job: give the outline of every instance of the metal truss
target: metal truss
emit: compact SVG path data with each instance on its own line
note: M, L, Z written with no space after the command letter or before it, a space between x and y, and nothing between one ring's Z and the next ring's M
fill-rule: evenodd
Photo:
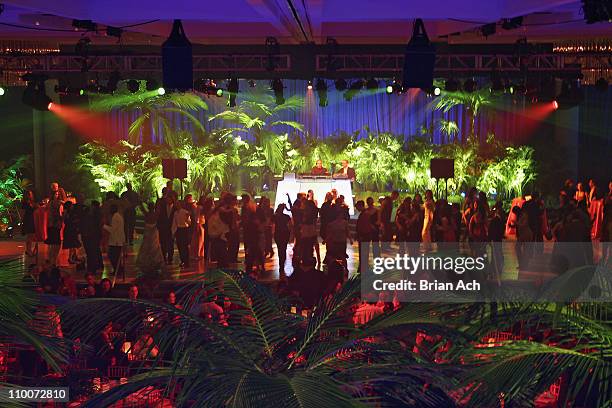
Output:
M215 78L224 78L233 75L240 77L261 77L310 78L314 76L327 77L347 77L365 75L391 77L400 73L403 68L404 54L367 54L361 53L326 55L328 54L310 53L306 52L299 55L293 53L273 55L274 71L270 70L270 56L266 54L225 54L193 55L193 66L195 76ZM510 75L522 73L541 73L560 74L580 71L595 70L603 71L612 69L612 53L585 53L575 54L553 53L525 55L521 56L510 54L466 54L445 53L436 55L435 76L487 74L494 70ZM82 72L105 73L117 71L126 76L159 75L162 69L162 60L160 55L90 56L86 58L72 55L56 55L32 55L20 56L0 55L0 72L8 73L37 72L53 74ZM333 65L332 69L327 69L330 59Z

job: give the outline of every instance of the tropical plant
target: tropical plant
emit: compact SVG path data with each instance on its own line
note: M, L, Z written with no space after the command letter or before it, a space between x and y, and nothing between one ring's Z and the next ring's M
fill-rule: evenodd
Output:
M14 160L10 163L0 162L0 225L9 225L11 221L10 211L15 209L15 203L22 198L24 190L29 186L30 182L23 175L24 170L28 167L29 159L27 156L21 156Z
M132 94L125 90L116 94L99 96L93 99L90 106L92 110L103 111L119 110L129 112L137 112L139 116L130 124L128 134L130 143L134 145L141 144L148 145L152 143L154 134L159 142L171 143L176 130L171 119L172 114L182 118L185 124L190 124L194 129L202 134L206 133L205 128L193 112L207 109L207 104L196 93L168 93L161 95L154 91L142 91Z
M432 103L433 109L440 110L446 113L456 106L460 105L464 105L469 114L470 128L469 135L463 135L463 142L467 141L467 137L471 136L475 136L475 120L482 108L493 105L494 102L493 97L488 89L480 89L473 92L460 91L454 92L443 91L440 96L435 99Z
M289 167L288 154L291 149L291 145L288 140L288 133L282 133L279 129L284 128L299 132L303 132L303 125L297 122L282 120L276 117L284 111L296 111L302 108L304 104L303 97L293 96L287 99L284 104L275 105L273 97L266 93L254 93L241 102L236 108L227 110L210 117L208 121L221 121L232 126L219 130L228 134L241 134L247 138L252 138L253 142L245 153L246 158L243 162L248 169L250 179L254 180L261 186L265 179L277 174L281 174Z
M181 308L144 300L132 301L125 299L87 299L67 306L64 317L68 321L79 321L78 330L86 342L88 333L97 333L110 319L125 322L133 330L143 326L143 320L159 322L152 331L153 343L160 351L151 368L130 378L128 382L90 400L85 406L107 406L148 385L154 385L176 393L177 406L240 407L273 406L302 407L356 407L392 401L413 401L405 406L424 407L454 406L445 391L451 385L444 377L436 375L437 368L434 363L425 361L412 354L412 344L406 345L400 336L371 341L378 335L411 322L412 315L407 308L358 326L353 325L348 312L358 301L360 282L356 277L349 279L337 293L321 299L309 317L291 313L290 303L271 293L269 289L246 276L231 272L208 271L203 282L191 283L181 296ZM235 306L228 311L229 326L203 319L187 312L193 305L216 296L224 297ZM143 314L135 316L138 309Z
M61 365L67 363L68 350L67 343L62 339L43 335L34 329L33 321L41 318L36 316L36 312L48 300L43 298L36 292L33 278L29 281L24 278L24 267L20 259L6 259L0 261L0 333L2 345L12 344L16 347L28 346L34 349L39 356L45 361L51 370L59 373L63 372ZM9 400L7 394L3 393L0 396L0 403L4 406L14 406L15 400ZM0 382L3 387L13 387L10 383L14 383L17 379L10 371L7 378L8 384ZM6 355L2 355L3 361L6 365ZM4 354L5 350L0 349L0 354Z
M459 133L459 129L456 122L449 120L441 119L438 123L438 128L440 132L445 138L446 141L451 142L456 141L456 137Z
M407 161L408 165L406 171L402 174L405 182L409 189L415 192L419 191L422 192L427 189L435 189L435 183L430 176L430 163L431 159L437 157L435 147L426 137L416 137L408 143L406 148L407 154Z
M365 189L374 188L380 191L385 191L388 184L399 186L402 181L402 177L406 174L407 168L403 146L403 139L389 133L381 133L375 134L368 132L367 138L353 139L348 145L344 153L346 157L349 157L354 166L359 170L357 173L357 180Z
M532 158L533 154L533 148L526 146L518 147L506 147L506 154L495 162L485 167L481 176L477 183L478 188L488 193L493 194L499 193L507 197L513 195L521 195L526 184L535 179L536 175L535 170L535 164Z
M151 199L164 187L164 180L162 174L161 159L164 155L164 146L149 146L133 145L126 141L121 141L110 146L97 142L91 142L83 145L75 158L75 162L79 168L88 170L102 191L112 191L119 193L129 181L143 199Z

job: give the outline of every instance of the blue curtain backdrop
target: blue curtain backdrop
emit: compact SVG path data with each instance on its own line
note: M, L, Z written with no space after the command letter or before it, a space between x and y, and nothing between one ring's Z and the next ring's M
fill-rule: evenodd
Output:
M420 134L421 127L433 129L433 140L436 144L449 142L438 128L440 119L455 121L459 128L458 138L469 133L469 112L462 106L458 106L445 113L434 110L430 105L435 98L428 96L421 90L411 90L401 95L387 95L384 89L384 83L380 81L380 88L376 91L363 90L350 101L344 100L343 93L335 90L333 82L328 80L328 107L320 107L316 89L307 90L307 82L298 80L283 80L285 99L296 94L304 98L305 106L298 112L284 112L278 116L280 120L297 121L305 125L305 131L312 136L323 138L342 132L351 133L360 132L358 137L365 137L367 127L372 133L388 132L403 136L408 140ZM514 112L521 108L508 96L497 101L494 109L482 109L475 122L476 133L485 138L490 133L495 133L499 138L512 140L513 136L520 130L520 121L516 120L519 115L511 115L514 120L500 120L505 114ZM220 121L209 122L208 117L227 109L227 94L220 98L215 96L205 97L209 110L195 113L208 130L225 125ZM113 112L113 124L116 130L115 140L126 139L129 125L137 116L137 112L119 112ZM241 80L237 104L247 93L261 92L269 89L269 81L258 80L255 88L250 87L246 80ZM188 123L182 123L181 115L174 115L171 119L176 127L193 130ZM155 129L154 141L163 141L163 129ZM278 128L291 133L291 129Z

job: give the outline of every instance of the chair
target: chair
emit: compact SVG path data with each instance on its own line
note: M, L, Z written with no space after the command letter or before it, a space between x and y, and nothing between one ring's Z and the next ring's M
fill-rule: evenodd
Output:
M123 366L109 366L108 369L108 377L113 379L128 378L129 376L129 367Z

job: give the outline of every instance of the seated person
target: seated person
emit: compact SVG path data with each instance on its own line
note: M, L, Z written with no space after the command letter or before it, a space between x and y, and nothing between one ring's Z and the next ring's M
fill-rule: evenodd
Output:
M354 168L350 167L349 168L349 164L348 160L342 160L341 163L341 168L334 175L335 177L342 178L346 178L352 181L354 181L356 176Z
M319 158L316 162L315 166L313 167L311 171L311 175L329 175L329 173L327 169L323 167L321 158L320 160Z

